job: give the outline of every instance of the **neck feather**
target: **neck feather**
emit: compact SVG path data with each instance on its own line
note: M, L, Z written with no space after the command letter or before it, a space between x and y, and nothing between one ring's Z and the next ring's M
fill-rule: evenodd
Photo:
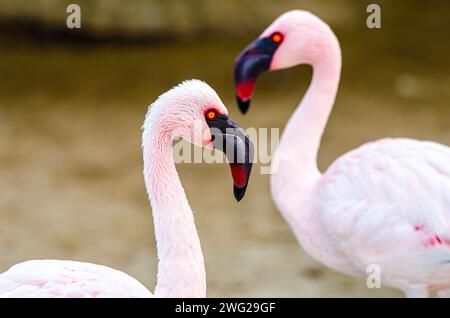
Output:
M158 262L157 284L155 290L155 297L206 297L206 278L203 255L192 212L181 183L172 157L172 142L171 135L166 129L160 129L157 122L152 122L152 113L147 118L144 125L143 142L144 172L145 183L152 208L157 246Z
M311 83L303 99L288 122L273 160L272 185L273 196L281 211L285 211L294 206L298 207L308 201L314 186L321 176L317 164L317 157L322 136L335 100L340 77L341 63L341 53L338 41L330 29L323 38L317 52L321 52L309 62L313 68L313 75ZM297 209L291 213L298 213ZM294 194L296 198L290 197Z

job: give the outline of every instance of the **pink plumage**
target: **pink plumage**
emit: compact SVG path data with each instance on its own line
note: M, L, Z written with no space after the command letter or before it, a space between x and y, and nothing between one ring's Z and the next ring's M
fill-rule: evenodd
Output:
M212 108L218 113L226 115L227 110L214 90L203 81L191 80L182 83L162 95L150 106L144 123L142 141L145 184L152 207L158 255L158 270L157 285L154 293L154 297L206 297L206 276L202 251L194 220L193 214L180 181L172 156L172 138L183 137L198 145L208 147L212 144L210 130L203 115L205 110ZM152 293L134 278L120 271L100 265L72 261L50 260L34 260L18 264L0 275L0 297L152 297ZM194 127L202 130L194 133Z
M269 70L283 69L301 64L310 64L313 68L312 82L305 96L287 124L272 163L271 187L273 199L303 247L313 257L332 269L355 276L366 276L368 265L377 264L381 271L381 283L402 290L410 297L426 297L430 291L438 291L441 296L450 296L450 148L434 142L408 139L385 139L366 144L340 157L322 175L317 166L317 156L322 136L337 93L341 68L341 53L338 40L327 24L309 12L296 10L285 13L273 22L259 37L267 43L272 34L281 33L285 37L274 52L260 47L256 50L251 46L242 52L236 64L236 80L255 80L255 71L247 73L256 63L244 63L249 55L253 60L258 53L265 58L272 53ZM239 95L243 101L239 106L245 111L250 101ZM246 92L250 97L253 92Z
M142 284L132 277L120 271L105 266L87 263L71 261L53 260L33 260L17 264L5 272L0 275L0 297L28 297L51 298L69 298L128 297L152 297L152 295Z

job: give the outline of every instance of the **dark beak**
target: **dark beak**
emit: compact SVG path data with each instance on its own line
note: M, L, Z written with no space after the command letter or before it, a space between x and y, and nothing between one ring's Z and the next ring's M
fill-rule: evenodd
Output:
M253 144L248 136L241 127L226 115L217 115L217 117L214 121L208 122L213 140L214 148L223 152L229 161L233 180L234 190L234 195L237 201L239 201L244 197L252 169L253 161Z
M278 47L279 44L273 42L267 38L259 38L248 46L240 53L235 62L234 72L234 76L237 99L238 106L241 112L245 114L248 110L257 80L260 74L265 71L269 70L273 55Z
M250 99L246 100L246 101L242 99L238 96L237 97L237 103L238 107L242 114L246 114L250 106L251 99L250 101Z

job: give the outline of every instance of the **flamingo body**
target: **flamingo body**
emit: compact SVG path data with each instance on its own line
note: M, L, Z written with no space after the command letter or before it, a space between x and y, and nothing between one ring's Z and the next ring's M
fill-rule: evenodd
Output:
M154 297L170 297L197 298L206 297L206 275L201 247L193 215L177 172L172 155L172 139L181 137L197 145L220 150L230 159L229 149L236 150L239 159L245 158L238 163L230 161L234 183L234 195L238 201L244 197L252 165L250 161L249 151L251 147L249 138L235 122L228 117L228 112L216 92L207 84L197 79L184 82L161 95L149 108L143 127L142 143L144 167L143 171L145 183L152 208L158 256L158 268L157 283L154 293ZM152 293L136 280L125 273L100 265L71 261L49 260L35 260L19 263L0 275L0 297L152 297ZM240 174L232 170L237 168L244 173Z
M315 196L310 208L314 208L323 227L323 233L327 236L332 253L340 259L337 269L343 272L365 275L368 265L375 264L380 267L383 281L391 286L406 290L411 288L433 290L450 288L450 165L450 149L437 143L410 139L385 139L366 144L346 154L335 161L317 182Z
M340 157L322 174L317 167L317 157L322 136L337 94L341 70L341 52L338 40L327 24L309 12L294 10L280 16L250 45L236 59L235 76L238 105L243 112L247 112L257 76L262 72L287 68L302 64L313 65L313 77L307 92L286 126L272 163L271 188L274 201L304 249L313 257L332 269L351 275L367 277L370 264L378 266L382 284L400 289L411 297L426 297L430 291L438 291L441 296L450 296L450 147L433 142L408 139L384 139L366 144ZM243 94L239 88L248 86L252 87Z
M120 271L105 266L82 262L59 260L30 260L15 265L5 272L0 275L0 297L16 298L20 297L37 298L145 298L152 297L152 293L145 288L142 284L132 277Z

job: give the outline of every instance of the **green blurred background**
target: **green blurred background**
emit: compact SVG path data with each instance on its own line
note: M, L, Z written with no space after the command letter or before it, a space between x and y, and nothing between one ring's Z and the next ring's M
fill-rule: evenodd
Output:
M343 153L365 142L388 136L404 136L450 144L450 3L446 1L318 1L304 0L270 1L231 0L227 1L188 0L76 1L81 7L82 29L66 30L66 6L73 1L41 0L0 0L0 272L22 260L47 258L70 259L99 263L125 271L153 290L156 274L156 258L151 213L144 189L140 143L140 128L149 104L160 94L184 79L197 78L204 80L216 89L234 118L244 127L283 127L309 85L311 69L306 66L264 75L259 82L252 110L246 117L240 115L234 103L232 65L238 52L281 13L291 9L309 9L330 24L340 41L343 53L343 71L339 94L323 140L319 160L322 170ZM386 297L402 295L388 288L369 290L364 279L350 278L327 269L304 253L271 201L268 175L261 175L256 164L246 198L238 205L233 198L228 165L180 164L178 169L196 217L206 263L209 296L334 296L341 297L364 296ZM382 29L367 29L366 6L374 2L381 6Z

